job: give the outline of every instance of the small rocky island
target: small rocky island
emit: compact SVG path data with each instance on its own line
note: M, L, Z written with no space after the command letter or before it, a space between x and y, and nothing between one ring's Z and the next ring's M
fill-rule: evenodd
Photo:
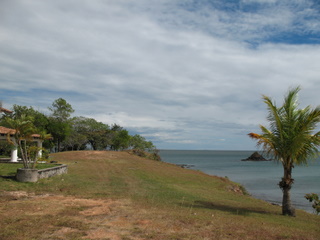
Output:
M262 155L257 152L254 152L252 155L245 159L240 160L243 161L272 161L269 159L265 159Z

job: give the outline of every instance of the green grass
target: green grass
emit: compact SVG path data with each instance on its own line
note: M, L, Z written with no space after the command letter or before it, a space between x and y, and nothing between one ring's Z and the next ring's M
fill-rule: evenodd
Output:
M15 176L16 173L18 168L23 168L23 164L21 163L0 163L0 176ZM40 163L36 165L36 169L41 170L39 169L43 169L50 168L56 166L55 164Z
M183 169L174 165L140 158L124 152L67 152L52 155L53 160L69 165L67 174L47 179L42 179L36 183L19 183L9 179L0 179L0 183L3 190L10 191L22 190L39 194L49 193L88 199L111 199L115 201L129 201L120 216L129 216L137 221L142 218L152 222L152 226L147 229L133 225L127 229L130 233L121 233L124 240L131 234L141 239L294 239L317 239L320 234L320 217L298 210L295 218L282 216L280 207L231 190L240 187L226 178L210 176L198 171ZM81 236L91 227L70 215L63 220L53 223L52 228L63 225L78 229ZM6 170L8 174L14 170ZM16 222L26 221L22 219ZM75 213L80 210L74 209Z

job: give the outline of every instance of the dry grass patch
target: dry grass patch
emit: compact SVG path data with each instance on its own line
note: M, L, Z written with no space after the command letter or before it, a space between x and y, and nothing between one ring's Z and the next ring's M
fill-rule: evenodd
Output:
M127 201L122 200L116 201L109 199L105 200L93 199L83 199L70 196L52 195L35 195L21 192L2 192L2 203L0 208L0 212L2 217L0 221L3 230L0 234L0 239L57 239L105 239L106 234L99 236L98 232L109 232L117 233L120 237L127 232L128 226L128 222L126 218L127 213L126 208L131 204Z

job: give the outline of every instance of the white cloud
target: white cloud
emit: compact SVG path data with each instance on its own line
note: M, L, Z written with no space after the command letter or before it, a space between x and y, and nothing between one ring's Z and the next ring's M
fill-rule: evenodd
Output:
M126 112L116 112L112 113L107 114L109 115L103 114L101 114L95 115L95 119L98 121L107 123L111 126L113 123L117 123L122 126L127 127L140 129L138 128L155 128L162 129L166 131L173 130L175 129L175 125L171 122L164 121L156 118L138 115L131 115L130 113ZM86 116L89 117L91 116Z
M76 110L76 115L85 115L110 124L114 122L130 129L136 129L157 141L161 146L176 143L209 148L228 148L228 144L235 148L255 146L247 142L245 134L256 129L257 125L265 121L265 108L261 100L262 93L281 101L289 86L303 85L302 102L316 104L319 100L318 91L320 45L291 45L266 41L284 34L308 33L319 34L318 23L310 1L305 1L304 8L299 0L293 4L288 1L242 1L229 11L222 1L213 1L212 5L190 4L185 6L179 1L140 1L132 2L126 1L27 1L5 1L0 24L0 94L9 104L32 105L44 108L60 97L64 97ZM255 10L243 9L259 2Z

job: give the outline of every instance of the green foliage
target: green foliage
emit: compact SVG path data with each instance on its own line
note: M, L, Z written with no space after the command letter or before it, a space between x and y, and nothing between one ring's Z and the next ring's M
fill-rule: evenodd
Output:
M50 117L49 118L49 124L48 129L51 134L52 134L53 138L56 143L56 150L59 152L61 149L61 142L65 140L71 133L72 125L71 126L70 116L74 111L71 105L61 98L59 98L52 103L52 107L49 107L49 109L52 113Z
M52 113L52 117L55 118L59 119L63 121L66 121L74 111L74 110L70 104L64 99L62 98L58 98L60 99L56 99L52 104L52 107L49 107L49 109Z
M147 153L145 151L138 149L134 149L130 151L132 152L132 153L137 156L142 157L147 157Z
M159 150L155 148L151 151L153 152L149 155L151 155L149 158L153 160L160 161L161 161L161 157L159 153Z
M48 162L49 161L49 157L50 153L48 149L44 148L42 148L42 155L40 159L37 160L40 161L44 161Z
M11 154L11 148L12 146L6 141L0 141L0 155L5 156L10 156Z
M44 114L40 112L33 109L33 107L29 107L17 105L14 105L13 108L13 112L10 117L16 119L18 119L22 117L23 116L31 117L33 122L33 124L38 130L42 131L46 131L49 121L48 117Z
M62 144L63 146L63 150L80 150L85 149L85 145L88 141L86 136L77 132L76 132L72 130L71 132L66 138L63 142Z
M40 149L32 144L33 137L31 136L36 132L36 128L34 126L32 121L33 119L24 115L23 115L19 118L15 119L7 117L4 120L7 125L12 129L14 129L13 138L13 139L8 137L8 142L13 145L17 145L19 148L24 166L24 168L34 168L35 166L37 154Z
M84 135L85 135L88 141L88 142L94 150L101 150L106 149L109 144L110 146L110 140L108 137L109 127L108 125L101 122L99 122L92 118L82 118L82 120L78 122L81 126L78 127L78 131Z
M306 164L308 159L311 157L317 156L318 151L317 146L320 146L320 131L313 134L313 130L315 130L317 125L320 121L320 106L313 109L309 106L302 109L298 109L297 96L300 88L296 88L291 90L285 98L283 105L278 108L269 97L265 96L263 98L268 107L269 113L267 120L271 123L269 129L263 126L260 126L263 135L250 136L258 140L257 144L263 147L265 151L273 156L274 158L282 163L284 167L289 167L295 165Z
M112 139L111 149L116 151L121 150L127 149L129 146L131 137L128 132L129 131L125 130L122 129L120 130L112 132L114 133L114 135Z
M130 140L130 147L134 149L145 150L152 151L155 147L151 141L148 141L143 137L137 134L133 136L132 136Z
M314 209L316 213L316 214L320 214L320 199L318 195L314 193L310 193L312 194L306 194L305 197L308 201L309 199L309 202L313 202L312 206Z
M300 89L299 87L289 90L285 98L282 106L277 107L269 97L263 95L263 100L267 105L269 114L267 118L270 124L269 128L261 125L260 128L263 134L250 133L249 136L257 141L257 145L261 147L276 160L282 163L284 170L284 175L279 185L283 192L283 215L294 215L294 210L291 205L289 192L293 183L292 174L292 168L296 165L306 164L307 160L318 155L318 148L320 145L320 132L313 133L320 121L320 108L319 106L313 109L309 106L302 109L298 108L297 96Z
M147 152L142 149L131 149L133 150L129 150L129 152L140 157L147 158L152 160L161 161L161 158L159 154L159 150L158 149L154 149L150 152Z
M61 119L57 118L51 118L53 117L49 118L50 121L48 127L48 131L52 134L53 138L53 140L56 144L56 150L59 151L61 150L61 142L65 140L71 133L71 126L72 128L70 121L61 121Z
M92 118L80 117L74 117L71 121L72 128L69 136L63 141L64 149L69 150L76 150L85 149L87 144L89 144L93 150L102 150L106 149L109 144L110 146L110 139L108 135L110 131L108 125L101 122L99 122Z
M114 150L137 149L149 152L154 152L155 148L152 142L137 134L133 136L130 136L128 131L119 125L117 124L113 124L110 129L109 125L99 122L92 118L80 117L69 118L74 111L74 110L70 104L64 98L59 98L54 101L51 107L47 108L52 112L48 117L30 107L14 105L13 109L13 113L6 113L1 116L0 121L0 125L3 126L10 127L4 119L6 117L17 120L24 116L29 118L33 125L36 133L47 132L51 133L52 138L45 140L43 146L49 149L55 148L56 152L70 150L84 150L89 146L94 150L104 150L109 149ZM152 158L159 159L159 155L153 153Z

